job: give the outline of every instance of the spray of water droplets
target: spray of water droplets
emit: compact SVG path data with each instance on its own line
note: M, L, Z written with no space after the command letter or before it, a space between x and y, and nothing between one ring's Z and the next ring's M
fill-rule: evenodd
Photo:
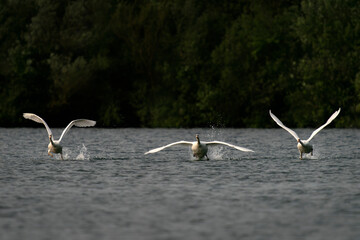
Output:
M89 160L90 158L90 156L85 145L83 144L79 151L79 153L77 157L76 156L76 160Z
M82 146L78 146L74 154L73 153L70 149L66 148L63 148L63 156L64 160L88 160L90 159L90 155L85 145L83 143ZM57 159L61 160L60 154L59 156L58 154ZM75 155L77 156L74 156Z
M224 156L224 151L222 151L224 147L222 146L210 146L208 152L208 157L213 160L222 160ZM207 136L209 139L209 141L220 139L222 134L221 128L216 128L216 126L212 125L210 131Z

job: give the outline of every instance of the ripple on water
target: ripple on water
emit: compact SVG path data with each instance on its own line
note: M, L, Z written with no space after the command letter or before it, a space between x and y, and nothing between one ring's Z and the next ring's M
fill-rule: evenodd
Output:
M80 129L74 128L64 140L64 154L66 161L60 161L59 154L54 158L47 156L47 142L45 129L0 129L8 132L4 136L27 136L22 139L6 137L6 149L0 149L0 239L112 239L120 236L125 239L337 239L359 239L360 205L359 189L360 179L360 162L357 157L359 153L358 140L359 130L325 129L313 139L315 149L314 156L301 161L294 139L281 129ZM200 134L205 141L218 140L253 149L256 153L244 153L225 147L214 147L209 150L210 161L193 161L191 150L179 147L149 155L143 155L148 150L174 141L194 139L195 134ZM326 143L331 139L342 139L331 146ZM303 129L298 132L305 135L311 133L310 129Z

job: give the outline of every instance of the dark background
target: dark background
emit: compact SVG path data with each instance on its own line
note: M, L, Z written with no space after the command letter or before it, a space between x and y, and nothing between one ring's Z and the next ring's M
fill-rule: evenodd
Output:
M213 0L125 1L115 0L0 0L0 127L33 126L37 124L22 118L22 112L32 112L44 118L51 127L64 127L71 119L86 118L97 120L100 127L207 127L211 125L226 127L277 127L268 114L269 109L290 127L316 127L324 123L331 114L341 106L343 110L331 126L342 127L360 127L360 1L338 0L314 0L300 1L256 0L225 1Z

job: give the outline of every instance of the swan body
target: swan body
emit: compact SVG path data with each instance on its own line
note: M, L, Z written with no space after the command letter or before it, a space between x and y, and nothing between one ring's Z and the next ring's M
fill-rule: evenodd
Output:
M325 127L333 121L339 114L341 110L341 108L340 108L332 114L325 124L324 124L315 130L313 132L310 137L306 140L301 140L298 136L296 132L291 129L287 127L269 110L269 113L273 120L281 127L285 130L289 132L297 141L298 142L297 147L299 151L300 155L300 159L302 159L302 158L303 153L311 153L312 156L313 154L313 147L310 143L311 139Z
M49 137L50 143L49 141L48 148L48 156L49 154L52 158L53 156L52 152L53 153L59 153L61 154L61 158L63 159L62 152L62 146L61 146L59 141L53 140L52 137Z
M237 146L224 142L219 141L205 142L200 142L200 139L198 133L196 136L197 141L193 142L185 141L180 141L172 143L169 144L158 148L153 149L145 153L145 155L147 154L154 153L158 152L166 148L176 145L180 145L191 146L191 149L193 153L193 156L200 160L201 159L205 157L206 157L206 160L210 160L209 159L207 155L208 147L210 145L225 145L236 149L241 151L250 152L254 152L253 150L242 147Z
M48 149L48 153L52 158L53 156L52 152L53 153L59 154L61 155L61 159L63 159L62 151L62 147L60 143L64 136L65 136L72 126L83 127L90 127L95 125L96 121L89 120L85 119L79 119L71 121L63 131L59 139L54 141L52 132L45 121L40 117L35 114L31 113L23 113L23 117L26 119L32 120L36 122L44 124L45 127L47 131L49 139Z
M312 157L313 153L313 147L310 143L305 140L302 140L298 139L298 142L297 147L299 151L300 155L300 159L302 159L302 154L305 153L310 153Z
M203 158L205 155L208 161L209 159L207 155L208 148L206 144L200 142L199 135L196 135L196 137L197 141L192 144L191 148L193 152L193 156L199 159Z

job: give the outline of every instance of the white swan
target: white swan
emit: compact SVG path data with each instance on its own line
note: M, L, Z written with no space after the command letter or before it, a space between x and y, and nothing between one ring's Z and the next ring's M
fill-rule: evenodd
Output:
M311 153L312 156L313 154L313 146L309 143L311 139L325 127L329 124L337 117L341 110L341 108L340 108L335 112L331 115L331 116L327 121L327 122L315 130L307 140L300 140L300 139L296 133L292 130L284 125L274 114L273 115L270 109L269 111L270 115L275 122L281 127L290 133L297 141L298 142L297 147L300 153L300 159L302 159L302 154L305 153Z
M207 153L208 149L208 145L224 145L235 148L236 149L241 151L250 152L254 152L253 150L242 147L237 146L227 143L219 141L204 142L200 142L199 136L197 133L196 136L197 141L193 142L185 141L180 141L176 142L157 148L151 150L145 153L145 155L151 153L155 153L160 151L166 148L176 145L184 145L191 146L191 150L193 151L193 156L199 159L201 159L205 156L208 161L209 159Z
M34 114L30 113L23 113L23 117L26 119L29 119L34 121L40 123L44 124L48 134L50 143L49 142L48 149L48 153L52 158L53 156L52 152L53 153L60 153L61 157L61 159L63 159L62 152L62 147L60 143L62 139L72 126L83 127L88 127L96 125L96 121L89 120L85 119L80 119L71 121L68 125L63 131L59 139L60 140L54 140L53 137L51 129L50 129L45 121L40 117Z

